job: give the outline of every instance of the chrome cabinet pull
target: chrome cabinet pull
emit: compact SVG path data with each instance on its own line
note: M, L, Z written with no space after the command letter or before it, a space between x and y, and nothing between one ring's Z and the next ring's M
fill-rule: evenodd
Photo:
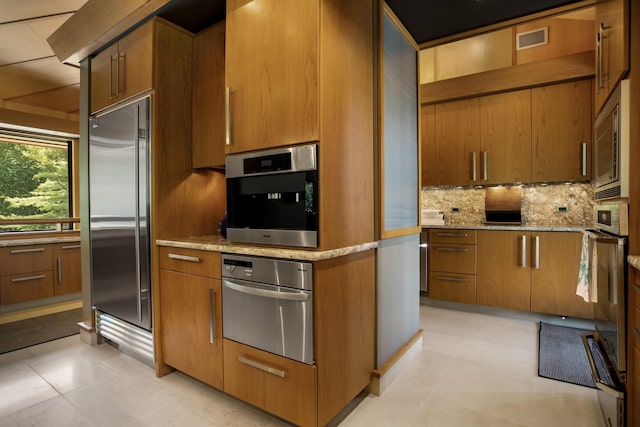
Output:
M225 142L226 146L231 145L231 89L227 86L225 89Z
M534 239L535 245L535 266L534 264L535 269L539 269L540 267L540 238L539 236L535 236L535 241Z
M483 178L485 181L488 180L488 154L487 150L482 152L483 156Z
M110 56L109 77L109 97L107 98L111 99L116 95L113 90L113 63L118 59L114 60L114 59L112 55Z
M209 339L210 344L213 344L215 339L215 292L211 287L209 290L210 318L209 321L210 330L210 334Z
M584 143L580 144L582 145L582 176L586 176L587 174L587 143L582 142Z
M445 237L468 237L468 234L466 233L452 233L442 232L438 232L437 234L436 232L436 236Z
M76 249L80 249L81 247L81 245L77 244L79 245L73 245L61 246L60 249L65 250Z
M168 257L172 259L180 260L192 262L200 262L201 260L199 257L189 256L171 253L170 254L169 252Z
M117 59L117 63L116 84L116 96L120 96L124 91L124 86L121 92L121 88L120 69L121 67L120 62L120 58L122 58L122 63L123 61L124 66L127 66L125 62L126 58L124 53L122 54L118 52Z
M472 181L477 181L477 154L476 152L472 152Z
M58 278L58 283L61 284L62 282L62 261L61 257L58 257L57 260Z
M526 235L522 235L524 236L521 236L521 243L522 255L521 264L522 268L526 268L526 250L527 252L526 243Z
M36 275L34 276L33 276L18 278L11 279L11 282L15 283L18 282L28 281L41 279L47 277L44 275Z
M46 249L42 247L40 248L21 249L11 250L10 253L13 254L27 253L40 252L44 252L45 250Z
M436 279L445 281L458 282L467 282L467 279L463 278L452 277L444 276L437 276Z
M261 370L266 372L280 377L285 379L285 371L265 365L265 364L249 359L245 357L238 357L238 361L244 364Z
M437 248L433 248L438 251L451 252L468 252L468 249L466 248L462 248L442 247L435 247Z

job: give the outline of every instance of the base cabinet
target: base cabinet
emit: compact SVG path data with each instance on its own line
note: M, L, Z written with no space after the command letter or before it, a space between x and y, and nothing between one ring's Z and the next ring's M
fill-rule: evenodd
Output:
M275 415L301 426L315 426L317 417L317 374L315 366L308 365L275 355L225 339L224 344L224 391L229 394Z
M54 266L54 281L53 290L55 296L82 291L81 258L80 244L57 244L53 246Z

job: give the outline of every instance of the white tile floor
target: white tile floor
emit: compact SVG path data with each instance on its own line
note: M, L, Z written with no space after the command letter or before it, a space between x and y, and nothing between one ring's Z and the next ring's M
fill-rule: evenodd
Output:
M586 427L603 425L594 390L537 377L537 319L508 312L468 312L435 305L421 305L421 326L424 330L423 351L381 397L368 396L343 422L342 426L540 426ZM91 347L79 341L78 335L0 356L0 426L283 426L288 424L177 372L157 379L152 369L107 345Z

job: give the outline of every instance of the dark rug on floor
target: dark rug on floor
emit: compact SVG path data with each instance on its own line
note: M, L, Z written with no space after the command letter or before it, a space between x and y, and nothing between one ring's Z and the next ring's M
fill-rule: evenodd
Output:
M589 330L561 326L540 322L538 358L538 376L588 387L595 388L595 385L586 353L582 342L581 335L587 332L594 332Z
M66 311L0 325L0 354L43 343L79 333L79 326L76 324L81 321L82 313L82 309L75 309Z

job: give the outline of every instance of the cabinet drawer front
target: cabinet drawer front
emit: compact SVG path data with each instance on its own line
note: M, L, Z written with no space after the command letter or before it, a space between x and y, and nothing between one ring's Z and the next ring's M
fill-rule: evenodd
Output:
M0 249L0 275L4 276L11 275L20 274L37 271L52 270L53 266L52 249L52 245L27 245L25 246L18 246L3 248Z
M0 282L0 305L11 304L38 299L45 298L53 296L53 275L52 271L30 272L32 273L1 277Z
M160 247L160 268L175 271L202 276L213 278L221 278L221 258L219 252L204 251L200 250L168 247Z
M81 248L81 244L78 240L78 242L58 243L52 245L54 254L63 254L68 253L79 252Z
M442 229L429 229L429 243L442 243L465 244L476 244L477 240L477 231L475 230Z
M223 344L224 360L224 392L298 425L306 426L315 425L317 418L317 378L316 367L298 362L275 355L225 339Z
M430 271L448 272L470 274L476 274L476 245L466 245L444 244L436 243L434 244L429 244L429 267Z
M434 299L451 301L470 304L476 304L476 275L444 273L435 272L429 274L428 291L429 297Z

